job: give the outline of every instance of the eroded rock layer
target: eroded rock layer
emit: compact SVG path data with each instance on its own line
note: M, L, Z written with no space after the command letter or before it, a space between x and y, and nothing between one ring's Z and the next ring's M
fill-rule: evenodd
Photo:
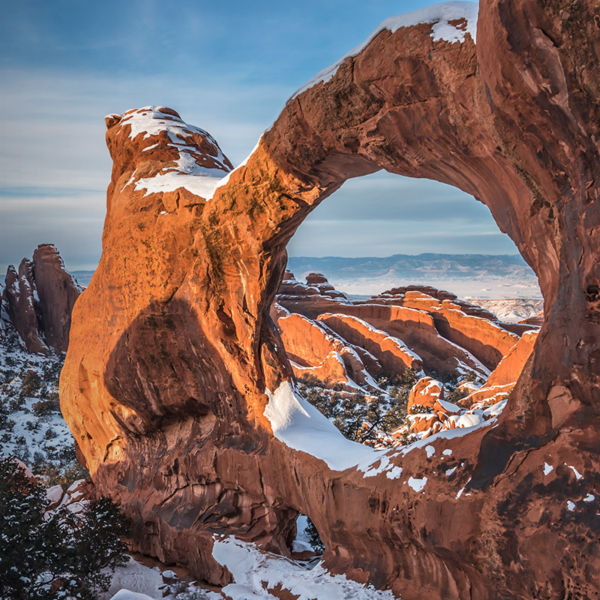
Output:
M600 69L597 3L589 1L481 0L475 45L476 6L455 3L384 23L368 41L293 97L244 165L234 170L207 132L186 126L172 109L147 109L108 117L107 144L114 160L100 266L74 309L70 345L61 379L61 406L98 489L120 501L135 523L135 547L168 562L184 564L213 583L228 581L229 573L211 557L213 535L228 533L286 554L298 511L311 516L325 545L326 567L410 598L594 598L600 588L598 417L600 358L599 186ZM431 178L459 187L488 206L501 230L509 234L538 276L545 301L544 323L527 366L498 420L460 437L445 431L411 448L381 455L336 437L293 390L291 369L268 311L285 270L287 242L308 213L347 179L380 170ZM483 339L475 345L490 366L499 360ZM448 321L445 335L455 335L454 320L442 311L437 323Z
M477 425L498 415L530 357L539 330L536 325L503 323L487 310L460 300L453 294L430 287L413 286L391 290L366 300L349 301L344 294L335 290L322 275L309 274L304 285L287 270L270 313L278 329L295 376L305 382L349 392L361 391L367 398L374 393L387 394L378 384L378 379L401 381L408 368L419 377L409 394L406 423L390 432L395 445L417 437L423 439L440 431ZM443 400L450 390L459 402L455 404ZM491 372L482 364L484 360L495 369ZM443 376L445 384L431 377ZM469 347L472 352L459 345L458 341ZM416 347L425 358L416 353ZM318 279L320 288L313 283ZM454 340L444 337L443 332Z

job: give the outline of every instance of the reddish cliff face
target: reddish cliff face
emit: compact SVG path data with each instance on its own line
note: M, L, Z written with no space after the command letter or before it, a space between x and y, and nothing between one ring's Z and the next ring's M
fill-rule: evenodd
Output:
M10 321L20 336L29 352L38 353L47 353L50 348L58 352L65 352L68 344L72 307L82 290L65 269L63 262L56 248L48 244L41 244L34 250L33 261L23 259L17 272L12 265L8 268L2 300Z
M599 187L600 67L597 7L590 2L481 0L475 47L473 17L438 8L417 20L388 22L361 48L290 100L248 160L218 188L213 179L230 165L208 133L184 125L174 111L149 109L108 118L107 142L114 161L100 266L75 307L69 349L61 380L61 406L98 488L119 500L133 519L136 547L163 560L179 562L213 582L225 582L230 575L211 558L212 534L230 533L286 553L297 511L310 515L326 545L325 565L334 571L393 590L404 598L592 598L600 587L597 491L600 487L597 432L600 358ZM382 455L336 438L292 390L291 371L268 311L285 269L287 242L308 213L347 179L383 168L399 174L436 179L468 191L489 207L501 230L509 234L538 276L545 300L545 321L526 368L497 422L455 438L442 432L426 446Z
M8 267L2 299L2 303L6 308L10 323L14 326L29 352L38 353L48 353L48 348L40 335L38 318L35 306L35 298L37 293L33 276L31 260L23 259L19 266L18 273L12 264Z
M68 345L72 308L82 290L66 270L63 262L58 251L53 245L44 244L37 247L33 255L33 271L35 278L35 283L39 299L39 311L42 331L46 344L60 352L66 352Z

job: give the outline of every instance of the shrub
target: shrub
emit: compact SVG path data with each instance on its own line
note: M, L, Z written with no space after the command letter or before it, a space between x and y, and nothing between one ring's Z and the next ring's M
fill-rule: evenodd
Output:
M450 391L446 396L446 401L456 404L458 403L468 395L468 391L463 388L456 388Z
M44 416L51 414L60 412L60 408L58 402L52 399L46 400L41 400L33 404L32 408L35 415L39 417Z
M40 387L41 383L40 377L36 372L32 370L28 370L23 378L21 386L21 397L31 397L35 396Z
M126 524L113 503L105 497L89 503L81 513L75 515L65 508L44 514L48 506L45 490L35 479L27 477L25 472L12 458L1 458L0 463L0 597L4 600L53 600L68 598L83 600L93 600L99 591L106 591L111 576L107 572L126 562L125 548L117 535L126 531Z
M311 519L307 517L307 522L306 531L310 544L315 552L322 554L324 551L324 545L314 524Z

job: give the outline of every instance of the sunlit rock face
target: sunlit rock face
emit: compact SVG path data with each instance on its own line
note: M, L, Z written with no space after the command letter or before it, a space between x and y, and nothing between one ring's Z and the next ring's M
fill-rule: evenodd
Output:
M3 313L2 317L6 319L17 332L29 352L46 354L52 350L65 353L68 345L72 308L81 291L80 287L66 269L58 251L52 244L40 244L33 253L33 260L23 258L17 271L12 265L8 268L1 300Z
M299 92L287 105L244 165L234 171L208 133L185 125L174 111L148 108L152 123L133 127L131 113L108 117L107 142L114 162L99 269L75 306L68 355L61 378L61 407L98 488L118 500L133 519L135 547L168 562L180 563L213 583L228 581L229 573L212 558L213 534L229 533L286 554L298 511L311 516L326 547L326 567L410 598L592 598L600 587L598 535L598 411L600 294L598 209L600 98L598 15L592 3L481 0L476 35L474 7L460 4L387 23L361 48ZM444 432L409 451L380 454L342 439L292 391L290 367L268 311L285 270L287 242L308 213L347 179L383 169L403 175L432 178L458 187L488 205L501 230L509 234L538 276L545 301L545 319L531 358L498 421L462 436Z

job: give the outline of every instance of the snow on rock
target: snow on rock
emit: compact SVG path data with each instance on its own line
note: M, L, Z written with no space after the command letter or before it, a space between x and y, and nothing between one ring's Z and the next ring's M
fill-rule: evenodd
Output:
M275 437L291 448L304 452L322 460L333 470L340 471L361 464L372 462L378 459L378 453L369 447L346 439L336 427L316 408L297 394L290 381L283 381L275 392L265 390L269 400L264 412L265 417L269 420Z
M402 468L398 466L394 466L390 471L386 472L386 474L387 478L392 479L397 479L401 476L402 472Z
M432 24L431 36L434 41L444 41L452 43L464 43L467 32L474 42L476 38L477 20L479 7L478 2L468 2L456 1L437 4L414 11L391 17L383 21L371 34L365 41L357 46L333 64L319 72L316 76L296 91L291 98L292 99L319 83L326 83L334 76L342 63L348 58L356 56L362 52L380 32L387 29L392 33L403 27L409 27L421 24Z
M61 485L56 485L51 487L46 490L46 495L47 499L50 504L50 506L59 504L63 497L64 491Z
M421 492L424 488L426 484L428 479L427 477L419 478L415 478L411 476L407 482L409 486L416 492Z
M403 470L390 462L390 456L396 456L397 452L387 452L383 450L375 450L367 446L347 439L320 411L299 395L289 381L283 381L274 393L266 390L269 401L265 409L264 414L270 423L275 437L289 447L306 453L322 460L333 470L340 471L353 467L364 473L363 477L372 477L384 473L390 479L399 478Z
M544 475L546 476L553 471L554 467L545 462L543 468Z
M165 584L165 580L178 581L176 574L170 570L162 570L157 566L149 567L142 564L130 557L128 562L123 566L117 568L112 575L109 589L104 593L99 595L98 600L182 600L186 598L197 600L223 600L223 595L207 590L193 583L182 581L180 586L175 586L175 590L179 587L185 588L189 594L173 592L171 586Z
M288 597L276 592L270 595L269 590L289 591L289 596L302 600L311 600L316 598L323 600L393 600L395 596L389 591L376 590L370 586L364 586L341 575L333 575L326 571L321 562L312 569L307 569L282 557L260 551L257 547L252 544L240 541L232 537L215 540L212 553L216 561L227 568L232 574L234 582L224 587L221 592L233 600L268 599Z
M454 415L450 416L448 420L454 423L456 428L468 428L473 427L478 425L482 422L482 418L480 415L473 413L464 413L458 416Z
M122 589L113 596L110 600L155 600L152 597L145 594L133 592L126 589Z
M578 472L576 468L570 465L567 465L569 469L571 469L575 476L578 481L584 477Z
M443 430L434 434L427 438L418 440L400 449L400 454L405 455L414 450L434 443L439 440L449 440L464 436L481 428L491 426L495 424L497 418L493 418L486 421L482 421L476 425L472 426L453 429Z
M217 186L225 172L218 169L210 169L197 165L192 156L186 153L180 153L180 159L176 162L177 166L149 178L143 178L135 182L135 190L146 189L146 194L170 192L180 188L184 188L196 195L206 199L211 199Z
M134 183L134 190L145 190L145 194L169 192L184 188L195 195L208 199L212 198L215 189L231 170L231 164L225 156L214 138L204 130L184 122L175 111L162 107L148 106L142 108L129 110L120 118L119 128L129 127L128 138L134 141L139 135L144 139L159 136L166 133L167 146L176 150L179 157L173 161L174 165L162 168L160 172L152 176L135 180L135 172L124 187ZM154 144L142 149L143 153L154 149L161 144ZM198 146L198 135L204 140L202 150ZM110 115L106 118L118 118L118 115Z

